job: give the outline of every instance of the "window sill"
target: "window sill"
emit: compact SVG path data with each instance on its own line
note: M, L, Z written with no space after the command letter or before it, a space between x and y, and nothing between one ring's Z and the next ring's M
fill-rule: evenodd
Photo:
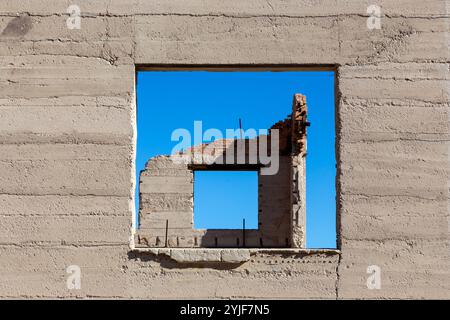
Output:
M239 248L235 249L221 248L137 248L132 251L137 253L168 257L179 263L223 263L238 264L246 262L250 260L252 255L260 254L277 255L299 255L303 256L308 255L339 255L341 250L333 249L307 249L285 248Z

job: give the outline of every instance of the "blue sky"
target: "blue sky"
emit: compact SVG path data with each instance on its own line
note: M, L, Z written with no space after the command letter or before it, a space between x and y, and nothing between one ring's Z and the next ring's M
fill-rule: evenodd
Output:
M293 95L297 93L305 94L307 100L309 120L312 126L308 128L307 176L307 248L336 248L335 153L334 85L334 73L330 71L254 72L163 71L138 72L137 93L137 108L138 128L136 169L137 177L149 158L162 154L170 154L177 142L171 141L172 132L176 129L183 128L193 132L194 121L202 121L203 129L216 128L225 133L225 129L239 128L238 119L242 119L243 129L267 129L276 122L285 118L291 111ZM194 205L195 215L194 220L195 226L210 226L217 224L241 227L243 213L238 208L244 208L249 215L246 219L246 225L251 228L256 226L257 209L249 197L253 199L255 190L250 187L255 179L251 175L239 174L233 178L234 184L241 184L240 188L230 188L230 173L218 172L214 178L205 174L198 174L196 178L195 193L201 192L201 197L196 196ZM212 205L208 200L219 186L218 180L223 194L234 199L229 205L233 207L223 209L232 214L215 217L207 212ZM136 193L136 204L138 209L138 193ZM200 207L195 206L198 199ZM224 201L216 197L216 201Z
M194 228L199 229L238 229L242 228L244 218L246 229L258 229L258 176L257 171L195 171L194 176Z

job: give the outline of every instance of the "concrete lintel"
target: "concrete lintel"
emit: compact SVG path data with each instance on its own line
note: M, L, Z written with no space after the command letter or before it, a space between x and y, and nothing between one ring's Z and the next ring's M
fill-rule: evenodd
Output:
M180 263L199 263L203 262L214 263L243 263L249 261L252 255L262 254L273 254L294 255L298 254L309 255L339 255L341 250L333 249L310 249L288 248L254 248L250 249L238 248L158 248L136 248L132 251L140 253L146 253L156 255L166 256Z
M238 249L216 248L136 248L132 251L139 253L145 253L155 255L167 256L179 263L200 263L204 262L209 263L242 263L250 260L250 249Z

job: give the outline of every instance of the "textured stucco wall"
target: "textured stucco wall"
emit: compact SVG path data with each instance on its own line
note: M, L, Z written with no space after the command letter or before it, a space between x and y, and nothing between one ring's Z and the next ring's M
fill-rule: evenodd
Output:
M342 1L334 0L205 1L87 0L1 0L0 8L0 297L206 297L367 298L450 298L449 187L448 183L449 151L449 4L441 0ZM193 265L181 268L169 259L130 251L134 178L135 64L238 64L337 65L337 161L338 229L341 254L260 252L238 267L217 269L212 266ZM368 30L366 9L369 4L380 4L383 14L381 30ZM68 4L79 4L83 15L80 30L69 30L66 25ZM80 265L82 273L81 290L67 290L66 267L70 265ZM368 290L366 269L370 264L381 267L381 290Z

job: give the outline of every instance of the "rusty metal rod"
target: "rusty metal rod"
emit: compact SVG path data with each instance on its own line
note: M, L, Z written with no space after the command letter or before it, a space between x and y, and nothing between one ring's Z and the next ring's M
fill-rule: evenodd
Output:
M245 233L245 217L243 220L243 247L246 247L245 236L246 236Z
M169 221L167 219L166 221L165 236L165 247L169 246L168 245L168 225Z

